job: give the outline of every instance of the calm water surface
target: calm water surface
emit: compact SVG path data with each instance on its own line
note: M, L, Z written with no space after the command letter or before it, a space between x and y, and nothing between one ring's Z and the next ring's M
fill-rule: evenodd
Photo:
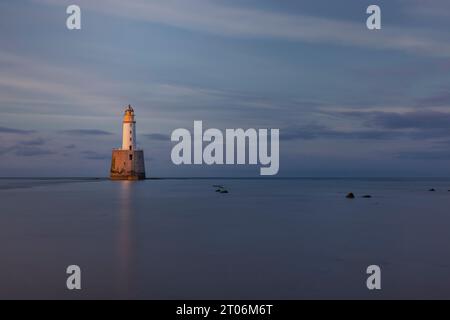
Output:
M113 182L106 180L52 180L0 179L0 298L75 298L204 299L395 298L450 298L450 180L375 179L209 180L148 180L140 182ZM82 268L82 291L72 293L66 289L66 266L77 264ZM373 263L382 267L382 291L370 292L366 289L366 268ZM213 184L222 184L229 190L228 194L216 194ZM345 198L347 192L354 192L358 197L352 201ZM371 199L359 198L366 194L373 195Z

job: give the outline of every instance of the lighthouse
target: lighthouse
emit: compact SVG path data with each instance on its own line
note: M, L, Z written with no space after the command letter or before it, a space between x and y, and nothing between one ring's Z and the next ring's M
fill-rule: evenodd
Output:
M134 110L129 104L124 113L122 127L122 149L114 149L112 152L112 157L110 175L111 179L116 180L140 180L145 179L145 167L144 154L143 150L139 150L137 147L136 138L136 123Z

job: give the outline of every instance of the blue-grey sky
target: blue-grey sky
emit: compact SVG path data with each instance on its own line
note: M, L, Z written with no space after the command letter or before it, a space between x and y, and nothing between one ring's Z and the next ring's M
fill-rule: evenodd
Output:
M174 129L183 127L192 130L193 120L202 120L205 128L280 128L280 176L450 176L450 2L446 0L333 1L273 0L123 0L96 1L32 0L0 1L0 176L108 176L111 148L121 146L121 115L125 105L132 104L137 112L138 143L145 151L149 176L258 176L260 168L252 166L174 166L170 160L171 143L169 137ZM366 27L366 7L376 3L382 8L382 31L369 31ZM69 31L66 27L66 6L78 4L82 11L82 31Z

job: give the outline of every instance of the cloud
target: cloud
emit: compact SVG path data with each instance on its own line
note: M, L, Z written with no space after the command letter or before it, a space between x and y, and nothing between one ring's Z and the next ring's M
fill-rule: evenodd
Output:
M401 159L414 160L450 160L450 150L436 150L434 151L423 151L403 152L398 154L397 157Z
M450 17L450 2L447 0L435 0L431 1L417 0L401 0L405 5L406 11L415 16L423 16L435 18L446 18L446 19Z
M16 146L14 149L14 154L17 156L22 156L26 157L39 156L51 155L55 153L56 152L50 151L52 150L44 149L39 147L29 146L24 147L22 146Z
M0 75L0 89L1 103L19 105L25 110L34 112L33 106L39 105L40 113L55 114L68 113L68 109L60 106L77 106L76 112L71 110L69 114L90 112L91 117L94 112L100 114L105 110L110 110L110 106L116 104L120 99L118 87L123 87L124 83L114 80L105 78L93 69L74 67L66 64L58 65L53 61L48 61L23 55L0 51L0 67L2 71ZM97 83L93 87L91 83Z
M1 147L0 151L0 155L9 154L13 154L20 157L27 157L45 155L50 155L55 153L53 151L42 147L47 142L42 138L39 137L26 140L17 140L17 137L11 141L5 140L4 142L8 144ZM34 131L26 131L23 133L23 130L19 130L19 134L24 134L27 135ZM9 129L5 132L11 132L11 130L16 134L17 129Z
M215 1L197 0L186 1L182 0L149 1L139 0L110 0L107 5L99 2L80 0L78 4L83 8L107 15L134 20L161 24L193 31L232 37L247 38L264 38L313 43L331 43L337 45L355 46L373 49L390 49L436 56L450 56L450 46L445 35L433 30L427 30L416 28L403 28L390 25L383 28L381 32L371 32L366 29L364 23L358 23L306 15L276 12L271 12L255 8L234 6ZM60 0L35 0L41 3L56 5L61 5Z
M23 145L19 143L19 144L4 148L0 151L0 155L9 154L11 153L17 156L22 157L43 156L55 154L56 153L51 150L31 145Z
M386 132L386 135L389 135L417 140L443 138L450 138L450 113L438 111L421 111L399 112L364 111L343 111L334 114L349 119L354 119L358 120L360 126L381 132Z
M165 134L156 133L152 133L150 134L144 134L143 136L151 140L160 141L170 141L170 136Z
M446 90L441 92L422 99L419 99L418 103L419 105L423 105L435 107L446 107L450 106L450 91Z
M30 134L35 132L36 131L30 130L26 130L16 129L5 127L0 127L0 133L5 133L18 134L25 135Z
M287 141L292 140L312 140L317 139L340 140L385 140L408 139L417 140L450 138L450 113L446 112L432 111L397 112L363 111L345 111L343 112L327 113L337 115L344 120L348 127L352 120L356 120L359 122L351 124L351 129L338 129L318 124L307 125L295 127L286 127L280 131L280 139Z
M103 136L112 135L112 133L106 131L94 129L74 129L72 130L65 130L61 131L61 133L70 135L79 136Z
M111 155L109 154L104 154L93 151L84 151L80 153L82 153L86 159L93 160L104 160L111 159Z
M274 96L266 92L253 92L245 90L218 89L201 86L195 86L183 84L165 83L146 86L146 92L142 92L142 96L148 97L144 105L152 105L152 118L156 108L162 117L169 118L172 126L184 125L186 119L214 120L216 128L222 123L231 122L236 126L245 126L250 123L254 126L266 126L269 118L278 122L289 121L295 115L307 116L318 115L317 109L324 106L325 102L319 100L299 99L289 96ZM275 112L278 117L273 117Z
M40 146L45 144L45 140L41 138L37 138L35 139L23 141L20 141L19 144L27 146Z
M317 139L340 140L389 140L401 137L402 133L393 131L371 130L357 130L347 131L331 129L320 125L312 125L296 128L288 128L280 131L280 139L285 141L296 140L312 140Z
M342 112L339 114L346 116L355 117L364 120L364 124L369 127L376 127L388 129L414 129L427 130L446 129L450 129L450 113L446 112L432 111L417 111L400 113L398 112L376 112L352 111L350 112Z

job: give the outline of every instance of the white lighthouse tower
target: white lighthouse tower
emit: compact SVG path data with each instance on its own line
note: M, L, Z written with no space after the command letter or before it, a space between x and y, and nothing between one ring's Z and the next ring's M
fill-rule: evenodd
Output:
M123 122L123 135L122 150L136 150L136 124L134 112L133 108L129 104L127 108L125 111Z
M122 128L122 148L113 150L112 155L110 177L114 180L138 180L145 179L145 167L144 154L143 150L138 150L136 142L136 125L134 109L129 104L124 113Z

